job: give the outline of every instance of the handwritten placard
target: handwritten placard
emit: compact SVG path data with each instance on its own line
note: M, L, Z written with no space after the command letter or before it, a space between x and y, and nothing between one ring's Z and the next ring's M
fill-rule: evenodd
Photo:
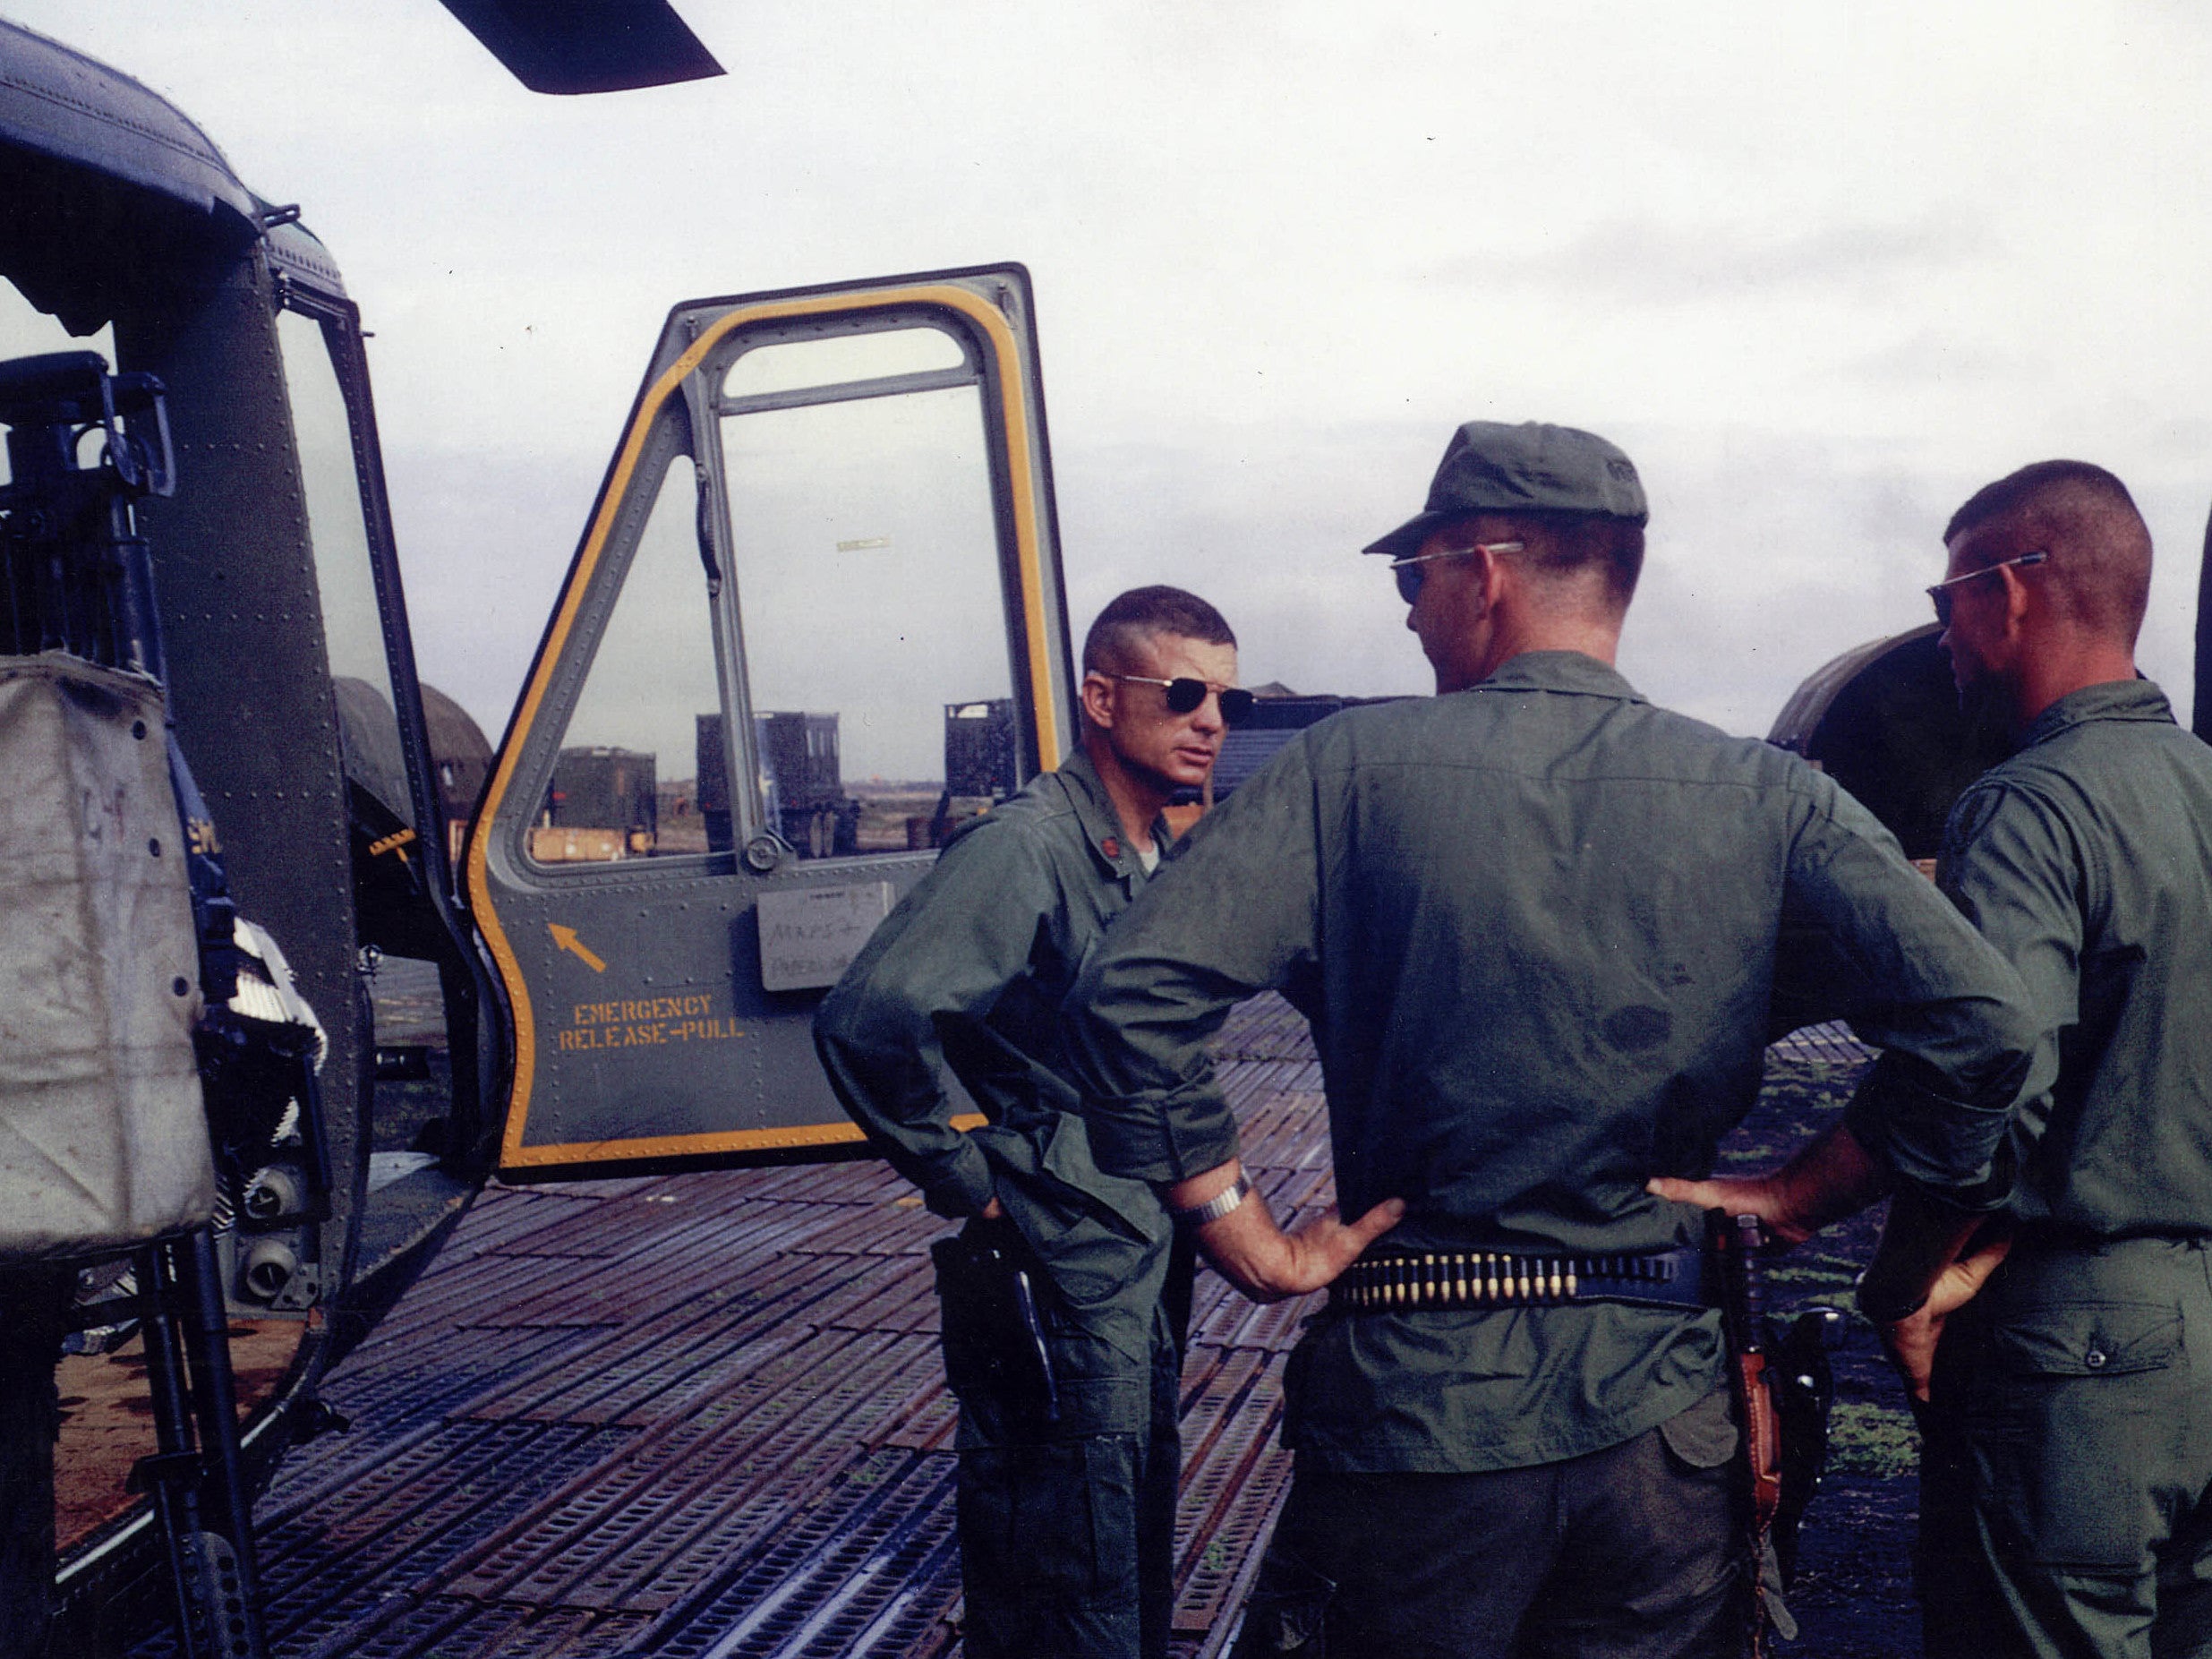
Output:
M777 991L824 988L836 982L892 908L894 890L888 880L762 893L757 903L762 982L765 990Z

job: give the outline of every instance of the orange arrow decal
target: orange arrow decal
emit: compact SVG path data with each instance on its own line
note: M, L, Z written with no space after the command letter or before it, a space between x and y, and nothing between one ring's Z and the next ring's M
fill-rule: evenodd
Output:
M580 942L575 930L568 927L548 923L548 928L558 949L574 953L595 972L604 972L607 964Z

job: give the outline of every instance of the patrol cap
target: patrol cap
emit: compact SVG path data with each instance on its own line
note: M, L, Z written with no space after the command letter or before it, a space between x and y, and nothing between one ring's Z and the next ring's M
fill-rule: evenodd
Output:
M1362 551L1398 557L1411 555L1439 525L1469 514L1538 512L1618 518L1639 525L1647 521L1648 509L1636 468L1625 453L1606 440L1579 429L1532 422L1515 424L1474 420L1457 428L1432 479L1423 511Z

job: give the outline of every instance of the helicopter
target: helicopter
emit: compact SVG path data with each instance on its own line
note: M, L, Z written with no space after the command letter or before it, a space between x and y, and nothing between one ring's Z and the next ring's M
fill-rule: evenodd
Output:
M0 378L9 434L45 434L57 489L98 508L66 534L12 460L5 515L24 544L57 545L126 627L18 635L15 655L68 655L158 695L149 726L174 739L166 808L201 867L169 894L191 915L201 1021L261 1017L230 1070L194 1050L211 1146L204 1207L184 1202L149 1232L47 1244L21 1258L70 1274L73 1392L151 1401L164 1440L62 1458L107 1495L68 1536L57 1587L64 1629L98 1631L108 1610L169 1578L182 1622L218 1652L233 1612L252 1651L250 1495L286 1449L328 1425L317 1384L419 1274L484 1184L865 1156L819 1073L807 1034L814 1003L959 823L1060 760L1073 742L1074 680L1030 280L1012 263L685 301L670 309L497 753L417 675L385 486L362 319L337 264L292 208L254 193L188 116L129 78L24 30L0 27L0 189L18 210L0 233L0 270L23 305L106 349L50 352ZM1925 630L1815 675L1820 692L1775 731L1871 797L1899 762L1846 758L1846 731L1887 732L1940 764L1907 803L1876 808L1913 845L1975 769L1977 736L1944 723L1950 692L1919 671L1895 700L1875 697L1899 651L1933 652Z
M47 760L120 753L137 767L115 785L150 853L130 891L168 919L161 952L121 925L85 945L166 1021L167 1141L107 1121L95 1215L9 1234L7 1270L65 1298L59 1650L98 1651L122 1609L160 1593L200 1653L256 1653L250 1497L290 1445L328 1425L316 1385L418 1273L486 1182L846 1158L865 1150L821 1077L807 1036L813 1005L954 825L1060 759L1072 741L1073 687L1029 279L1010 264L687 302L671 309L500 753L415 671L358 306L298 211L253 193L189 117L132 79L24 29L0 24L0 270L21 312L99 348L40 352L0 366L12 655L51 679L56 709L104 698L92 738L50 737ZM17 1141L0 1158L13 1214L56 1178ZM60 790L38 834L81 851L90 842ZM163 1161L180 1122L196 1125L206 1150ZM845 619L833 643L815 620L833 598Z

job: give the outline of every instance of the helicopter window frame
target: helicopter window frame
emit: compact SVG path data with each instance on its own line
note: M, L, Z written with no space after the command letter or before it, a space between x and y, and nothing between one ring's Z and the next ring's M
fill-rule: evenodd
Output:
M422 693L407 615L370 385L365 344L358 307L344 296L313 289L288 271L276 274L274 306L317 324L345 407L389 688L416 829L416 848L428 865L434 905L446 929L458 937L448 901L455 885L426 729L420 717Z
M712 479L713 538L722 570L730 663L727 693L735 699L724 732L731 770L734 842L742 850L768 836L787 848L781 824L771 824L757 780L764 765L757 721L765 711L756 707L747 644L743 597L736 579L736 534L725 467L724 421L749 415L969 388L976 392L999 600L998 615L1016 721L1016 788L1027 784L1046 765L1031 763L1038 751L1037 718L1023 692L1030 682L1029 643L1024 624L1021 552L1013 508L1014 483L1008 449L1010 415L1002 394L996 348L970 317L928 300L902 299L824 314L762 319L741 325L717 344L692 372L688 389L700 424L713 423L714 442L695 441L693 452ZM742 357L767 347L922 329L948 338L961 349L959 364L755 392L730 393L726 385ZM783 858L773 869L777 876L833 870L864 871L871 860L911 856L913 850L873 847L816 857ZM688 318L695 329L723 309L699 307Z
M293 312L317 324L344 405L400 747L414 816L415 838L407 850L422 860L425 894L442 940L440 977L453 1061L447 1117L448 1154L467 1167L492 1156L496 1117L478 1045L482 1006L495 995L481 967L459 887L459 860L448 848L442 796L438 788L383 465L363 329L359 308L340 291L317 286L296 264L272 269L272 309Z
M720 378L712 408L717 415L766 406L782 406L777 400L793 397L803 401L842 401L879 385L887 396L910 388L910 382L929 387L944 376L962 384L985 372L975 341L930 321L875 315L843 319L862 326L839 329L816 326L796 338L764 338L754 329L739 330L739 349L715 359ZM769 377L794 363L791 348L879 338L899 347L915 335L952 347L952 361L894 367L830 380L812 379L787 384L741 389L733 384L747 372L748 359L757 359ZM761 324L762 331L779 325Z
M696 460L686 401L678 398L660 412L649 429L636 466L623 487L614 531L584 594L570 637L559 652L545 704L562 710L558 729L534 727L509 789L542 804L553 784L570 726L585 703L599 658L625 596L649 527L679 468L689 468L695 492L713 489ZM615 883L690 881L730 873L736 864L737 846L613 859L544 859L535 856L530 833L539 808L517 816L504 835L517 868L528 872L532 882L566 887ZM706 593L720 714L724 728L724 766L729 766L732 702L731 628L726 554L718 554L722 566ZM694 525L708 510L694 495Z

